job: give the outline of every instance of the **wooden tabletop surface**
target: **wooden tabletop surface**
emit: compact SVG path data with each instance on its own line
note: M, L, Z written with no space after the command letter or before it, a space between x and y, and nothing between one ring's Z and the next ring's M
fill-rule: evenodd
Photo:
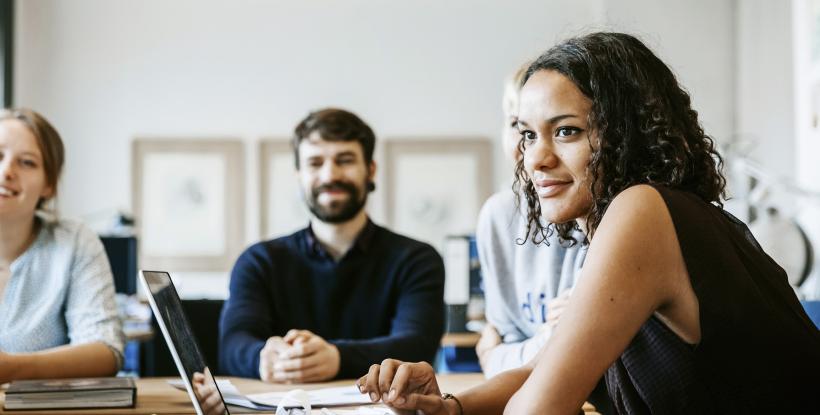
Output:
M0 409L0 413L11 413L25 415L56 414L67 415L92 414L108 414L112 415L127 414L194 414L195 412L186 392L172 387L167 381L180 378L141 378L136 380L137 386L137 403L135 408L117 409L108 409L56 410L40 411L29 410L23 411L4 411ZM263 383L258 380L242 378L229 377L232 384L236 386L241 393L246 394L288 390L299 388L307 390L318 388L349 385L353 384L355 380L342 380L322 383L281 385ZM463 391L482 382L485 378L479 373L467 374L445 374L438 377L440 389L447 392L455 393ZM0 390L0 408L5 400L5 392ZM585 410L590 411L594 409L590 406L585 406Z
M480 338L480 334L472 332L466 332L464 333L447 333L442 337L441 344L443 346L450 346L471 348L475 347Z

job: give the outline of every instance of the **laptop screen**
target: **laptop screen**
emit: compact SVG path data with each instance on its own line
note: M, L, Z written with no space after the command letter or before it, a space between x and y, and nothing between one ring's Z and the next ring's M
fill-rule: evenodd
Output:
M179 297L168 273L160 271L140 271L140 279L149 295L149 301L163 335L177 367L182 377L189 395L199 415L218 415L229 414L215 380L206 364L205 360L191 330L190 325L183 311Z

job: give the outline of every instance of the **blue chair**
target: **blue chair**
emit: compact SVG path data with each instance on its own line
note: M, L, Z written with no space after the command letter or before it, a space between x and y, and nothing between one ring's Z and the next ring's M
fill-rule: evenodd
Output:
M481 372L481 368L474 347L463 347L450 344L443 345L438 349L433 366L437 373L458 373Z
M814 322L816 326L820 329L820 300L813 301L800 301L809 317Z

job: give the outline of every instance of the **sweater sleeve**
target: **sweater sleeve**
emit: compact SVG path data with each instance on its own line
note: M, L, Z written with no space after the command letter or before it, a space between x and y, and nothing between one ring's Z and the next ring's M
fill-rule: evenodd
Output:
M257 246L249 249L239 257L231 273L228 299L225 303L220 320L219 371L228 375L259 379L259 355L269 335L272 326L271 317L272 300L267 294L264 269L259 255L254 255L254 249L261 248Z
M340 351L341 365L337 378L357 378L367 373L370 365L380 363L385 359L390 358L406 361L426 361L431 364L438 348L444 327L444 305L443 301L444 279L444 267L442 257L427 244L409 254L404 267L393 278L398 278L400 292L391 326L390 335L362 340L336 339L328 340ZM391 309L382 311L390 313Z
M65 318L71 345L98 342L105 344L114 354L118 369L123 363L124 336L115 300L115 292L112 273L103 245L98 236L84 225L77 224L76 243L77 248L70 270L69 290L65 307Z
M503 371L521 367L535 356L548 339L550 334L549 326L545 325L531 338L518 326L516 318L512 314L517 308L514 290L516 282L513 246L517 243L515 233L521 229L515 229L516 222L513 216L517 213L512 196L507 192L496 194L486 202L480 213L476 235L485 293L485 316L488 322L493 325L504 341L491 350L482 368L485 376L489 378ZM529 276L533 281L535 276Z
M482 208L479 215L476 232L476 240L478 251L485 296L485 319L495 327L505 342L522 340L527 337L517 327L514 318L510 315L511 309L517 306L512 292L512 304L505 297L505 290L512 290L515 282L513 276L514 271L513 256L511 248L516 242L513 230L509 229L512 225L510 220L500 224L496 223L516 213L504 211L508 208L514 209L513 205L506 204L503 198L511 196L505 193L498 193L491 197ZM505 288L501 286L505 284L509 286Z
M489 355L483 368L482 368L486 378L490 378L504 371L521 367L535 357L539 351L547 342L551 334L551 330L549 325L545 323L542 329L534 336L522 341L509 343L501 343L489 351Z

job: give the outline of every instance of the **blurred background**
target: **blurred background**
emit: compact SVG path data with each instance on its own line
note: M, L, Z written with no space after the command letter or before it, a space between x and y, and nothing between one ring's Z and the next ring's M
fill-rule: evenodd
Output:
M195 254L180 263L142 256L139 268L175 264L183 297L225 298L230 264L246 245L305 226L286 143L296 123L312 109L337 105L359 114L377 133L378 190L372 194L369 208L374 220L444 247L443 235L426 234L410 222L397 223L408 211L431 224L457 216L459 225L446 234L470 234L484 196L509 186L513 170L500 151L501 99L504 80L521 64L563 38L595 30L625 31L639 36L665 60L690 92L705 129L724 148L730 180L730 211L757 226L763 244L779 249L796 281L808 280L801 289L804 297L818 296L817 271L808 265L820 251L820 135L817 124L820 101L820 2L809 0L664 0L483 1L283 0L142 0L2 0L3 101L6 106L28 106L42 113L59 129L67 146L67 161L57 205L60 215L84 219L102 233L148 232L148 220L161 229L164 220L140 217L158 209L152 201L167 202L154 187L174 174L174 159L149 158L151 149L162 148L161 141L231 141L238 154L227 152L219 174L201 175L199 186L227 174L231 178L214 185L220 203L214 211L200 216L204 223L188 222L188 241L222 239L197 254L220 253L222 261L197 261ZM446 200L418 203L402 199L390 188L412 180L418 158L400 164L401 146L388 155L386 142L456 142L461 140L482 145L489 157L472 157L457 180L448 183L454 195L469 194L470 201L453 212ZM175 244L172 230L152 237L156 244ZM211 196L207 185L194 191ZM432 145L430 163L435 164L436 150ZM154 143L140 148L140 140Z

